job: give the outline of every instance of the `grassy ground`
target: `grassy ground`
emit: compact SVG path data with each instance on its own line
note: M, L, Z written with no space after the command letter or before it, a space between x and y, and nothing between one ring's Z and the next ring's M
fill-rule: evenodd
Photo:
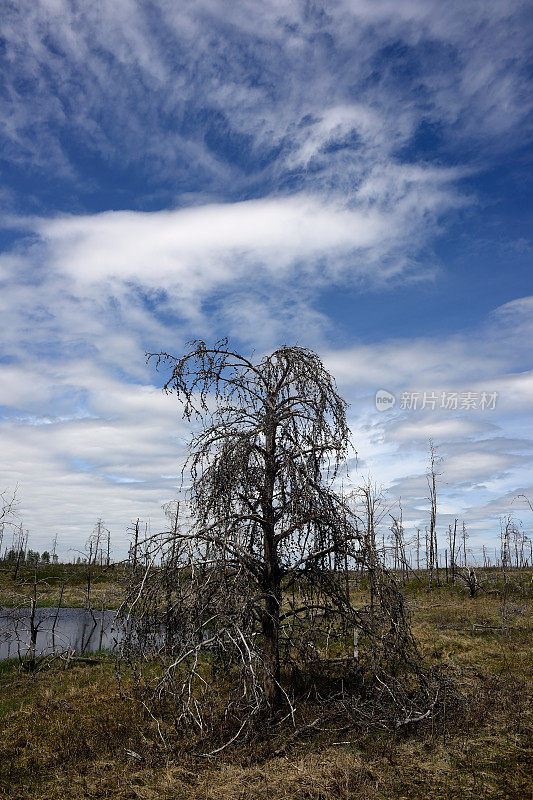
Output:
M527 576L509 587L507 602L507 634L502 637L500 597L483 593L472 599L453 587L428 592L413 585L408 590L415 634L429 663L448 663L466 700L461 712L445 726L428 723L402 735L383 732L341 733L323 731L296 741L280 755L273 755L287 739L278 733L262 744L228 751L218 760L197 759L191 754L190 741L175 740L168 751L160 744L152 724L119 695L111 660L92 666L75 666L67 670L51 669L34 677L20 673L13 663L0 666L0 797L28 800L49 800L63 798L168 798L188 800L304 800L404 798L411 800L525 800L532 796L528 759L531 755L531 636L532 604L528 597L531 578Z
M37 577L37 606L42 607L56 607L63 587L62 607L85 607L87 603L88 569L87 565L62 564L54 565L39 564L36 568L26 564L21 566L16 577L14 577L14 566L2 562L0 566L0 607L8 607L28 606L33 593L33 582ZM108 568L96 565L90 568L90 601L93 608L100 609L103 600L107 609L119 608L122 595L121 583L124 576L123 569L120 565L112 565Z

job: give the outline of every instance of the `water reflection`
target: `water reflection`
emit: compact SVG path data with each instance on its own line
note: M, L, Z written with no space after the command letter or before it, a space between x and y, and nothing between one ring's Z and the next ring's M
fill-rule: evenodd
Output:
M102 649L114 649L120 637L119 633L114 627L115 611L94 611L92 615L87 609L70 608L40 608L35 611L35 624L38 628L36 647L36 655L67 650L73 650L77 653L93 652ZM0 613L0 660L26 654L30 646L30 613L28 609L2 609Z

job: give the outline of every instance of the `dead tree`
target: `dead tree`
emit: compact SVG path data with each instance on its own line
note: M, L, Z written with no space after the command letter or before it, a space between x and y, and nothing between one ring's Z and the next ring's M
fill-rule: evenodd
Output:
M127 530L132 532L133 540L130 544L128 562L131 566L134 573L137 568L140 527L140 520L141 519L137 518L134 524Z
M2 549L5 531L14 524L13 521L16 514L17 498L17 487L12 493L7 490L0 492L0 560L2 556Z
M451 583L455 585L456 563L456 544L457 524L458 520L456 518L454 521L453 532L452 530L451 523L449 527L449 535L450 557Z
M500 553L502 567L507 567L511 566L511 555L510 557L511 550L510 548L511 534L514 528L514 521L512 515L508 515L500 519L500 536L501 540Z
M388 512L387 502L383 488L374 483L368 478L364 484L350 495L355 505L354 509L356 517L361 522L362 540L362 550L364 554L364 565L368 578L370 598L370 609L373 613L378 575L378 567L386 563L386 552L385 547L383 543L381 560L379 556L376 541L378 529Z
M20 525L14 530L12 552L16 553L16 561L15 570L13 575L13 579L16 580L19 572L20 564L24 562L26 557L26 551L29 532L24 530L21 522Z
M457 574L464 582L469 589L470 597L474 598L480 586L477 575L473 567L465 568L463 571L459 570Z
M123 663L133 667L143 704L152 712L166 709L178 724L193 724L203 736L213 725L213 709L221 706L221 692L227 699L224 724L234 723L238 735L254 718L275 717L283 704L293 715L299 686L323 690L329 676L336 675L337 690L354 678L366 651L369 655L368 668L385 677L400 670L400 661L412 661L414 651L401 596L377 561L372 494L368 494L367 523L363 536L348 502L334 488L350 446L345 404L317 354L303 347L283 347L255 362L235 352L224 339L212 347L195 340L181 359L162 352L154 357L158 367L171 368L164 391L176 394L183 405L184 417L200 426L191 441L189 461L190 489L179 516L169 513L169 530L142 543L149 555L143 575L134 577L120 616L126 632L122 647ZM370 572L371 607L354 608L349 593L349 571L362 566ZM148 659L160 661L161 670L150 669L144 679L141 664Z
M463 550L464 564L464 568L467 569L467 551L466 544L468 537L468 536L465 523L463 520L462 527L462 534Z
M407 559L404 534L403 519L403 510L400 499L399 504L399 513L396 515L389 513L392 523L390 528L395 550L395 560L401 572L402 579L405 583L407 581L409 565Z
M51 558L52 563L56 563L57 555L57 550L58 532L56 531L54 535L53 543L52 547Z
M438 565L438 547L436 521L437 513L437 492L436 481L439 474L438 467L441 459L437 454L437 448L430 438L429 445L429 462L427 474L427 480L429 492L430 508L429 549L429 587L432 587L433 570L436 569L437 584L440 585Z

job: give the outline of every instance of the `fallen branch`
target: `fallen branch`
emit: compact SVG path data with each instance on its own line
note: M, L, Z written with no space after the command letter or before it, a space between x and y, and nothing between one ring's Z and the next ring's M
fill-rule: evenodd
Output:
M286 740L282 747L278 748L274 753L274 757L280 755L284 753L290 744L301 735L306 732L315 728L324 721L324 717L319 717L312 722L307 724L300 728L292 732L292 733Z
M422 721L427 718L430 714L432 709L430 709L425 713L415 717L409 717L402 721L396 723L396 729L405 726L405 725Z

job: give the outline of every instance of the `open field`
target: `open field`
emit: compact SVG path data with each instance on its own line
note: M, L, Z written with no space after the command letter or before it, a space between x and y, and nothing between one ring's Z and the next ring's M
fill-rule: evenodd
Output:
M273 728L267 741L234 747L217 759L198 758L195 741L166 734L168 748L163 746L152 723L119 694L112 660L65 669L51 668L34 676L19 672L16 664L4 663L0 668L0 716L3 720L0 747L0 796L32 800L59 798L171 798L221 800L281 798L285 800L325 800L329 798L416 798L425 799L475 798L524 800L532 795L528 761L531 755L531 625L532 619L531 574L522 572L521 579L510 577L506 605L506 633L501 632L501 595L482 592L472 599L462 588L448 586L430 592L414 583L406 588L412 615L414 632L429 663L449 665L462 701L445 719L429 719L402 734L372 730L344 731L316 730L289 743L290 727ZM119 596L120 586L107 581L107 593ZM72 596L83 598L83 584L72 587Z
M41 563L36 567L23 563L14 579L14 567L0 562L0 607L10 608L29 605L29 599L33 594L33 586L35 575L37 579L37 607L57 607L62 592L61 603L63 607L85 607L87 603L87 565L65 564L50 565ZM112 564L109 568L91 567L90 601L93 608L100 608L103 600L107 609L116 609L120 604L122 593L122 585L125 575L121 566Z

